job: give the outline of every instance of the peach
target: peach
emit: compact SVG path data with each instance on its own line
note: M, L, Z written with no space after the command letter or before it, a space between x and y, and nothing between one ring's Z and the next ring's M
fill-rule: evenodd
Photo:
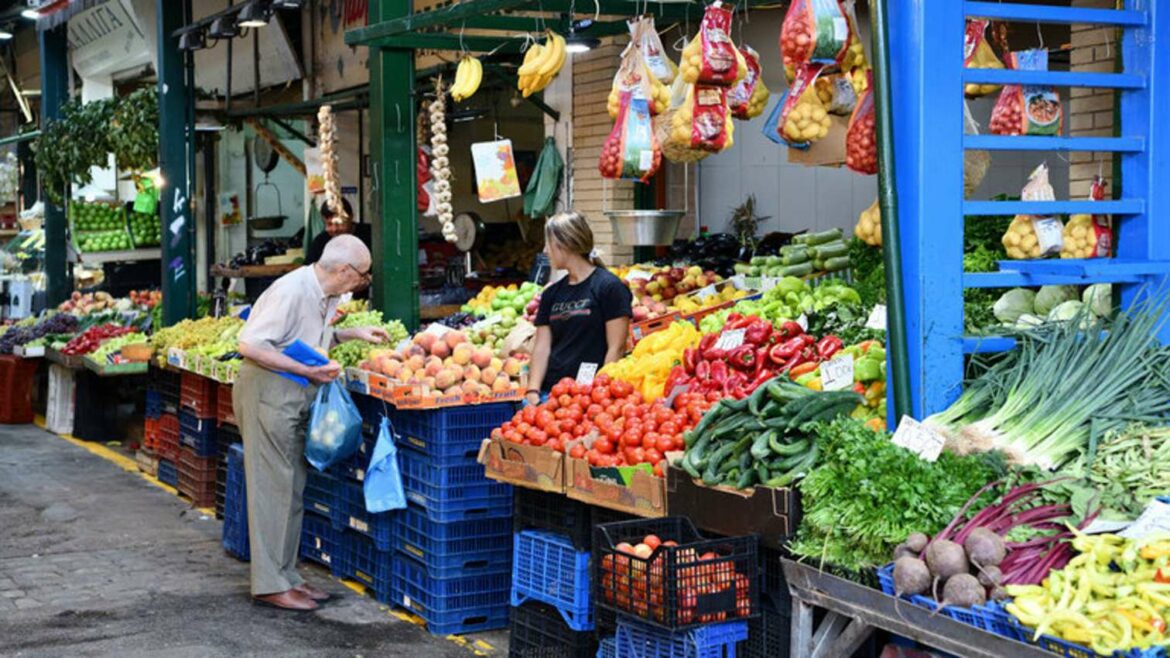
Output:
M414 370L408 366L404 366L399 372L396 378L398 381L405 382L410 382L414 377Z
M406 357L420 356L424 357L427 356L427 351L419 345L412 344L406 349L405 354Z
M492 357L489 367L499 372L503 370L503 360L498 357Z
M511 380L505 375L502 374L496 377L491 387L492 392L499 393L507 393L511 388Z
M426 376L421 379L421 384L428 388L435 388L435 378L430 376Z
M518 359L510 356L504 363L501 371L511 377L517 377L520 375L522 367L522 362Z
M425 373L427 376L434 377L444 369L443 362L435 357L430 357L435 360L428 360L425 369Z
M468 343L458 343L453 349L452 357L456 364L464 366L472 362L473 349Z
M456 346L467 342L467 336L461 331L454 330L449 332L444 335L444 339L447 345L454 350Z
M425 358L421 355L413 355L407 360L405 365L412 371L422 371L425 367Z
M473 363L482 369L489 367L493 357L492 349L485 347L479 347L473 353L471 359Z
M474 395L478 394L478 384L469 380L465 380L460 387L465 395Z
M451 355L451 348L444 342L440 341L436 341L429 350L432 355L441 359L445 359Z
M375 348L370 350L367 358L373 361L385 357L390 357L395 355L395 351L390 349L380 348Z
M461 378L462 373L445 368L435 375L435 385L440 388L444 389L448 389L455 385Z
M464 393L460 385L455 385L447 388L443 390L443 396L445 397L459 395L463 395Z
M481 378L481 371L476 365L466 365L463 370L463 376L466 381L479 382Z
M425 352L430 352L434 344L437 340L437 336L434 334L424 332L415 335L412 341L414 345L419 345Z
M485 384L490 385L494 383L500 373L496 370L490 367L482 369L480 380Z
M401 361L383 358L379 360L379 366L378 370L388 377L395 378L399 377L404 367Z
M492 391L491 387L487 385L483 384L478 384L478 394L482 397L486 397L491 395Z

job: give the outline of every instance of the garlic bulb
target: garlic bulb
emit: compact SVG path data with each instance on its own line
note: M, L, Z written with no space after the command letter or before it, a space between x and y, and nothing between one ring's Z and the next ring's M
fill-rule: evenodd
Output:
M444 238L449 242L455 242L457 238L453 223L452 195L450 181L452 177L449 165L445 119L446 107L446 95L442 78L436 78L434 83L436 99L427 106L431 123L430 127L432 151L434 156L431 162L431 173L436 182L434 186L434 199Z
M336 138L333 113L330 105L324 105L319 108L318 116L319 126L318 141L323 172L325 201L328 206L342 222L350 219L342 201L341 188L338 170L339 155L336 150Z

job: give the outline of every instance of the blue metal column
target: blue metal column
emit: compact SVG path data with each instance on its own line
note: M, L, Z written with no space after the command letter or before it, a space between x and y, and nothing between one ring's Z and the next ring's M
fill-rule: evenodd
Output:
M70 73L67 57L67 42L65 25L38 32L41 79L41 124L43 128L47 122L55 120L59 115L61 107L68 99L68 81ZM66 218L64 209L50 202L48 196L41 193L45 211L44 224L46 250L44 268L46 276L46 301L49 306L55 306L68 297L72 286L68 278L66 259ZM25 201L31 205L32 199Z
M160 217L162 225L162 260L163 324L170 325L194 316L196 308L196 277L194 251L195 222L192 209L194 133L194 90L190 84L187 68L188 54L178 48L179 39L171 34L190 21L190 0L157 0L158 78L160 120L159 131L159 165L164 182L160 196Z

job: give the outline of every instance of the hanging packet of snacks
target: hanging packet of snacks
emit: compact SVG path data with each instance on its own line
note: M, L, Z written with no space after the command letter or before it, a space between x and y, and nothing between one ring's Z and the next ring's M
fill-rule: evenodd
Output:
M814 88L821 103L830 114L845 116L851 115L856 107L859 94L850 77L844 74L820 75L815 81Z
M999 135L1058 135L1062 134L1063 116L1060 96L1054 87L1038 86L1005 85L1001 92L990 119L990 132ZM1010 57L1011 68L1028 71L1043 71L1048 69L1048 51L1041 49L1013 52Z
M991 164L991 155L988 151L970 149L964 151L964 187L965 197L970 197L982 183ZM979 135L979 125L975 120L966 101L964 101L964 135Z
M846 14L838 0L793 0L783 22L780 35L780 48L784 65L791 68L794 76L798 73L797 69L800 64L814 62L836 67L841 64L850 44L850 28Z
M758 53L749 46L744 45L739 48L747 66L747 73L728 93L729 106L735 119L751 119L762 114L766 106L770 93L762 79L762 72Z
M711 155L711 151L693 148L691 144L694 95L695 85L687 84L679 74L671 85L671 102L667 112L655 117L655 133L665 158L675 163L693 163Z
M869 90L863 94L850 118L846 136L846 167L858 173L868 175L876 174L878 170L876 131L876 115L871 84Z
M1003 64L992 49L987 38L987 29L990 22L985 19L967 19L964 43L964 68L1003 69ZM967 83L964 88L966 97L973 98L990 95L1000 90L1000 85L989 85L974 83Z
M631 34L631 42L637 43L638 48L647 67L652 75L658 82L668 86L672 83L678 71L677 67L666 53L655 26L654 18L650 15L628 21Z
M770 140L787 145L792 148L805 149L813 142L823 138L828 134L831 123L829 115L816 94L814 84L824 66L823 64L798 64L796 78L781 100L774 108L764 126L764 133Z
M1072 214L1063 232L1064 246L1061 252L1061 258L1104 258L1110 256L1112 249L1112 223L1109 215L1089 214ZM1090 190L1090 199L1096 201L1104 200L1106 183L1099 175L1094 177Z
M731 148L733 141L734 126L727 98L727 88L719 86L694 85L690 115L691 137L690 148L716 153Z
M1031 259L1044 257L1061 252L1063 245L1063 224L1058 217L1050 216L1016 215L1001 240L1010 259ZM1023 201L1055 201L1054 191L1049 181L1048 166L1042 163L1032 173L1020 196Z
M747 66L742 55L732 42L729 36L732 17L732 12L717 0L706 8L698 33L684 48L680 62L680 72L685 81L692 84L699 83L727 87L732 86L747 74Z
M661 163L661 152L657 144L649 111L647 101L628 92L622 92L619 113L613 129L603 145L599 165L599 171L603 177L611 179L632 179L646 182L658 169Z
M665 111L670 101L670 88L657 80L651 73L645 62L640 50L631 42L623 52L620 65L614 76L607 102L607 110L611 118L616 120L619 114L621 95L629 92L633 97L646 99L653 116Z

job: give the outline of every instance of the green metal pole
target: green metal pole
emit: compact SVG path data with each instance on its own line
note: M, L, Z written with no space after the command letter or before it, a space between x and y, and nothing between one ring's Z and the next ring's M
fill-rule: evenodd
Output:
M160 199L160 217L163 229L161 275L163 298L163 324L170 325L194 316L196 308L196 276L194 252L195 223L192 210L193 170L191 163L195 146L193 115L194 91L189 84L186 62L187 54L178 48L178 38L171 33L187 24L190 18L190 0L157 0L158 78L160 121L159 130L159 162L163 183Z
M68 99L68 77L70 73L67 58L67 48L66 28L61 26L38 33L41 77L41 126L58 118L61 107ZM66 220L64 208L50 202L48 196L42 193L40 197L44 200L45 260L44 266L46 277L46 303L53 308L69 296L71 286L67 276L66 254ZM65 189L56 191L64 194Z
M369 60L370 80L371 167L374 221L372 226L374 277L371 299L373 305L387 316L399 319L411 329L419 324L418 224L417 219L417 147L415 134L414 51L407 49L371 48ZM370 4L370 25L409 16L412 11L412 0L373 0Z
M892 103L888 44L887 0L874 0L871 4L874 65L875 102L879 159L879 203L881 214L882 239L888 301L887 322L890 362L890 381L893 392L893 410L891 427L905 415L912 415L912 406L906 330L901 251L898 227L898 201L896 187Z

